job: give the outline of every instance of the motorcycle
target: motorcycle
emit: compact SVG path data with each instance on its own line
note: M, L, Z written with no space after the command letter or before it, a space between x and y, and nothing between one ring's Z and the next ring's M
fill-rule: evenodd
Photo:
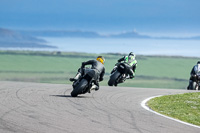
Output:
M92 91L90 90L95 90L97 87L94 83L97 78L97 76L95 75L97 75L95 70L93 69L87 68L83 68L81 69L82 73L81 71L82 74L77 80L73 82L72 87L73 85L73 91L72 89L71 95L72 97L76 97L81 94L89 93Z
M127 75L128 77L128 73L130 69L129 67L131 67L126 63L118 63L114 68L111 73L110 80L109 78L108 85L111 86L117 86L117 84L124 82L127 78L128 80Z
M200 90L200 75L192 75L190 79L191 79L192 82L190 82L188 88L186 89L191 90Z

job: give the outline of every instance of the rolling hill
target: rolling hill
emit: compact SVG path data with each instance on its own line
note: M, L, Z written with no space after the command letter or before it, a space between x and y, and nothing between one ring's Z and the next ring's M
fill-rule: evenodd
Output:
M21 47L26 48L56 48L53 46L47 45L47 41L46 41L43 39L42 39L28 35L25 35L15 31L7 29L1 28L0 29L0 47L3 48L23 48Z

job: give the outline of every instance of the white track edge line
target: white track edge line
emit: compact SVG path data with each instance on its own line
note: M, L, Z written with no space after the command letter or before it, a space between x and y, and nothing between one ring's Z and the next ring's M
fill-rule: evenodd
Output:
M161 116L175 121L183 124L198 128L200 128L200 126L199 126L189 123L179 120L175 119L171 117L169 117L159 113L152 110L147 106L146 107L146 102L153 98L163 96L161 95L157 96L150 97L146 99L141 102L141 106L145 109L156 114Z

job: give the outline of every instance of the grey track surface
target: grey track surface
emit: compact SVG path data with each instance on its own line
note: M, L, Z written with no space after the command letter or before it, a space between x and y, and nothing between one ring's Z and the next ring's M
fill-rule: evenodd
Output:
M182 93L189 92L186 90L158 89L142 88L130 88L101 86L99 91L90 93L73 98L69 95L72 89L71 85L49 84L15 82L0 81L0 133L8 133L12 132L25 133L31 133L35 132L40 133L109 133L199 133L200 129L182 124L177 122L157 115L146 110L141 107L140 103L145 99L152 96Z

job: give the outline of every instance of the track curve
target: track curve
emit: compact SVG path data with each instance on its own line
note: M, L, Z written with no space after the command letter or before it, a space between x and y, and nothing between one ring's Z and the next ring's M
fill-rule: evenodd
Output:
M30 133L34 132L47 133L100 133L170 133L168 132L185 133L191 132L194 133L199 133L200 129L182 124L162 117L147 111L140 106L141 101L149 97L160 95L165 95L189 92L185 90L161 89L145 88L111 87L101 86L99 92L92 92L89 94L81 95L76 98L71 97L70 93L72 89L71 85L49 84L34 83L14 82L0 81L0 103L1 107L0 112L0 132L5 133L9 132Z

